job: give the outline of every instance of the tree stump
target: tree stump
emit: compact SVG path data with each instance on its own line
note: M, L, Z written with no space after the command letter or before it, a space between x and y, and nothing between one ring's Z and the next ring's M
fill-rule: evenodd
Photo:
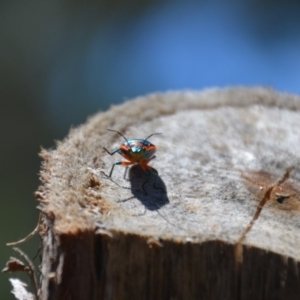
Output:
M40 299L229 299L300 299L300 196L300 167L300 98L264 88L230 88L226 89L212 89L201 92L184 91L150 95L133 100L92 117L84 125L72 130L67 138L57 144L56 150L43 150L41 154L44 160L41 173L42 185L36 193L41 211L40 234L42 238L42 253ZM128 139L145 138L152 133L160 132L164 134L152 136L149 141L157 146L157 158L150 163L159 173L156 185L159 189L153 187L154 175L145 186L146 194L141 187L148 176L137 164L129 169L128 179L124 178L124 167L116 165L111 179L107 176L113 163L123 158L117 153L111 157L102 148L113 150L125 142L124 138L106 128L118 130Z

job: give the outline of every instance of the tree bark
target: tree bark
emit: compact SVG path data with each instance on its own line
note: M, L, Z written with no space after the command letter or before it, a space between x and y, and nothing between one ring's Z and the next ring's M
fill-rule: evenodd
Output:
M84 125L72 130L67 138L57 144L56 150L43 150L41 154L44 160L41 175L42 185L36 193L42 215L40 229L42 240L42 254L40 299L235 299L300 299L300 234L299 162L300 152L300 97L262 88L208 89L202 92L185 91L151 95L133 100L92 117ZM144 138L157 131L164 134L152 136L149 141L157 146L157 158L149 164L159 172L157 183L153 188L154 174L145 186L146 194L141 187L148 175L137 164L129 170L129 181L123 178L124 167L116 165L111 179L107 177L113 163L122 158L118 153L110 157L103 149L113 150L125 142L123 137L106 129L118 130L128 139Z

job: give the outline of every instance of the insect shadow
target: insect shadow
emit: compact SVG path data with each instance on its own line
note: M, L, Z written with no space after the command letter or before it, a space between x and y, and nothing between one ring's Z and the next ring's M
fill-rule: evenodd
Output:
M169 199L167 195L167 190L165 185L163 181L158 174L156 179L155 186L153 185L156 175L155 173L151 174L149 179L149 175L142 169L140 165L136 164L129 169L129 180L131 187L131 191L134 197L120 201L123 202L129 200L133 198L137 198L145 207L146 209L151 210L157 210L163 206L169 203ZM147 184L145 186L146 194L141 187L145 180L147 180Z

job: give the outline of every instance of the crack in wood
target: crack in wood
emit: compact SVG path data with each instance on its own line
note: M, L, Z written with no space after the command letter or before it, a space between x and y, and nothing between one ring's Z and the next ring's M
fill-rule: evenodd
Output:
M265 193L257 208L255 213L252 219L244 231L241 235L237 242L237 244L241 244L246 237L246 236L253 226L255 222L259 217L263 208L267 202L268 201L270 200L271 195L274 188L278 187L282 184L288 179L289 179L291 173L295 168L295 166L291 167L292 168L287 169L283 176L275 184L270 186ZM286 195L282 196L281 194L281 197L290 197Z
M235 246L235 259L236 281L236 291L237 295L236 299L241 299L241 292L242 288L241 283L241 277L243 258L243 242L255 223L259 217L266 203L270 200L272 192L274 188L278 187L289 179L291 172L296 168L294 166L288 169L287 169L283 176L273 185L269 186L261 200L258 205L255 213L252 219L246 228L242 233ZM284 195L283 198L289 197L290 196Z

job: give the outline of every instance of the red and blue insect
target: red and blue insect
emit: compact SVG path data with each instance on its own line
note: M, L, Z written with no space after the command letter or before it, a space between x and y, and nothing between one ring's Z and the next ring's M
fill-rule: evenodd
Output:
M151 137L162 133L153 133L145 139L134 139L128 140L123 134L118 131L110 129L106 129L109 131L116 132L125 139L125 143L121 144L121 146L111 152L107 150L104 146L103 148L108 154L113 155L116 153L118 153L128 161L118 161L113 164L110 171L108 177L111 177L114 169L115 165L122 165L128 167L129 165L138 164L147 172L148 178L142 183L142 188L146 194L145 186L150 178L152 172L156 175L154 180L153 187L156 188L155 186L158 176L157 170L147 164L155 158L156 146L147 140ZM126 170L124 176L126 176Z

